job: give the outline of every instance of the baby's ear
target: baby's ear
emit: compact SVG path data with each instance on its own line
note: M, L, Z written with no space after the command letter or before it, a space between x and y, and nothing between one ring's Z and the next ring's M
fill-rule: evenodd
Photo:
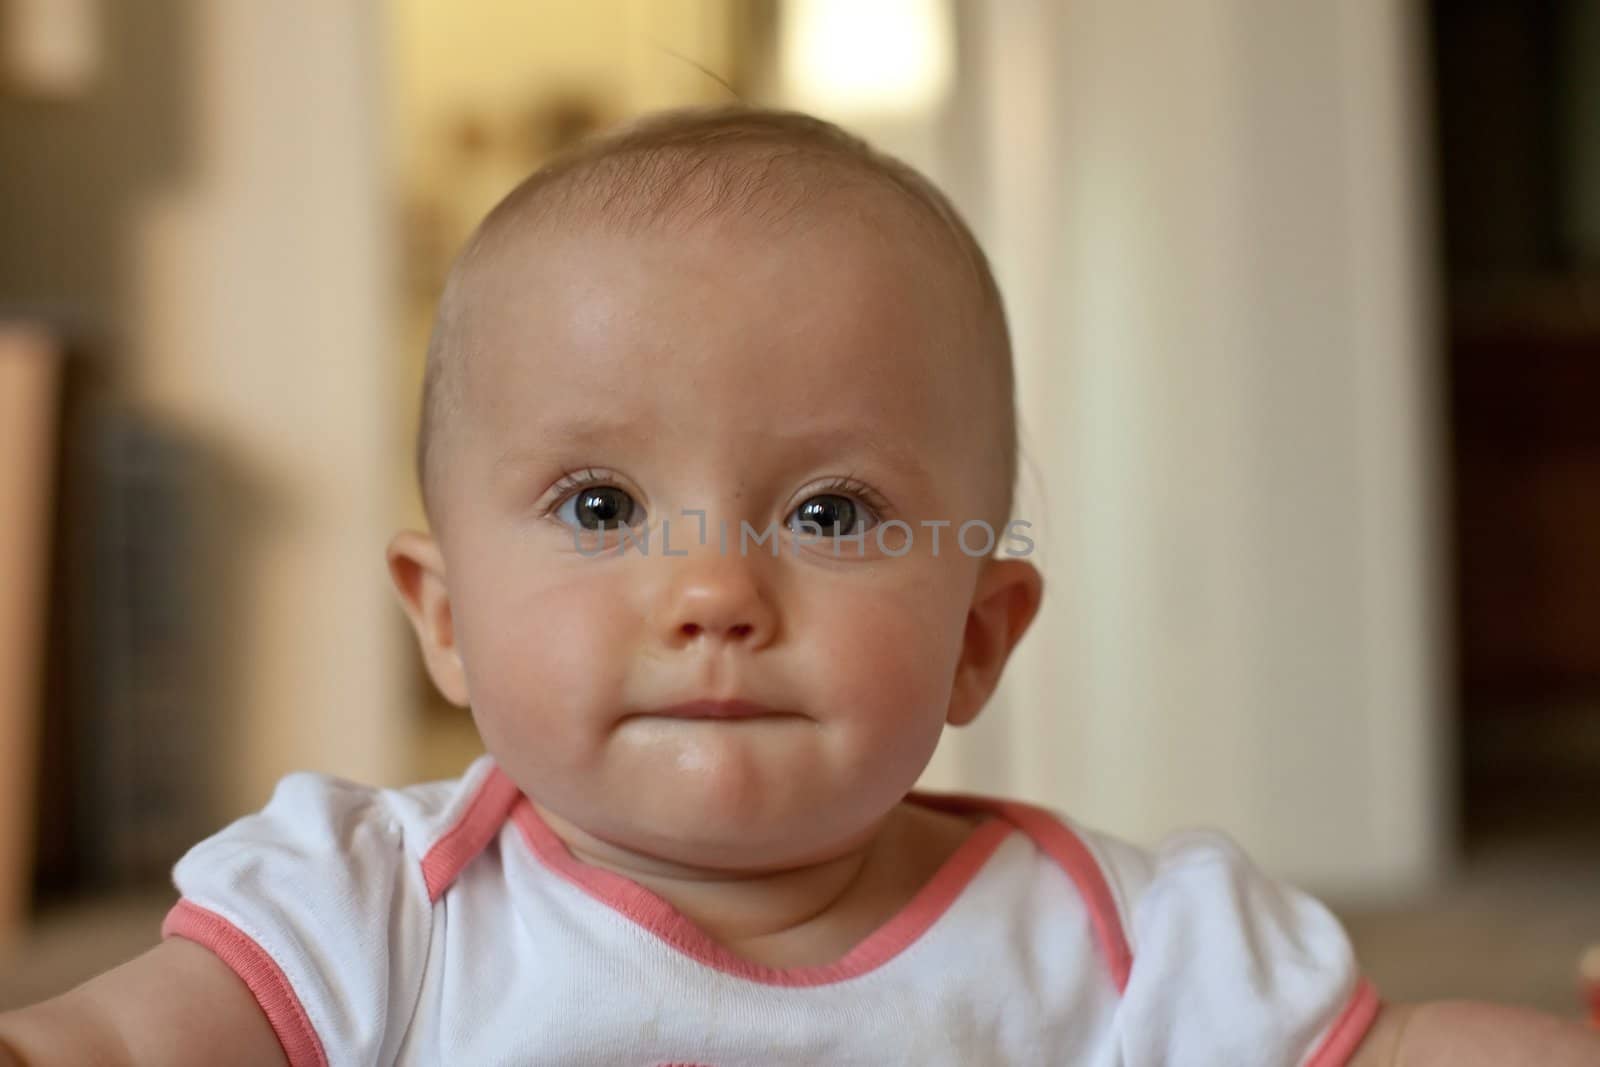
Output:
M445 698L457 706L466 707L469 702L464 669L455 641L452 613L443 558L436 541L429 535L412 530L395 535L388 546L387 559L391 578L416 634L429 675Z
M1025 559L985 559L967 616L961 659L958 665L946 720L953 726L964 726L974 720L996 688L1008 658L1035 617L1042 598L1043 580L1036 568Z

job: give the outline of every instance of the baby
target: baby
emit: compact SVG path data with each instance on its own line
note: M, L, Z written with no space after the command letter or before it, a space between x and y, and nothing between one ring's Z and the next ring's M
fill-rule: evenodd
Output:
M1409 1065L1600 1064L1600 1041L1580 1028L1509 1007L1381 1004L1334 917L1314 900L1265 876L1220 833L1185 832L1146 852L1050 811L1002 799L914 792L944 728L975 719L1039 607L1043 586L1011 513L1016 454L1010 349L1001 300L983 254L948 201L921 176L827 123L798 114L740 108L662 113L595 141L534 174L490 213L453 266L429 352L418 466L433 533L401 533L388 548L391 573L433 680L450 701L471 710L488 752L453 780L383 791L312 773L287 776L264 808L196 846L174 870L180 895L155 950L55 1000L0 1018L0 1042L23 1064L378 1064L765 1067L769 1065Z

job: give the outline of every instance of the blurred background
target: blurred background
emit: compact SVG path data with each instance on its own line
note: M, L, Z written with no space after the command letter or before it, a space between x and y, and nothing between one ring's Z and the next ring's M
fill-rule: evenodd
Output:
M417 396L433 306L450 259L479 217L524 174L571 141L656 107L742 100L819 112L923 169L955 199L991 255L1013 320L1025 456L1018 516L1033 523L1050 595L992 707L940 749L924 787L1016 794L1146 844L1187 823L1226 826L1267 869L1324 896L1347 921L1370 974L1388 997L1481 996L1577 1015L1576 958L1600 933L1600 4L1578 0L1222 0L1116 3L1111 0L283 0L0 0L0 1009L56 993L156 942L171 865L191 843L263 804L281 775L306 768L389 786L456 775L481 750L467 717L431 692L387 583L382 549L394 528L423 523L410 468Z

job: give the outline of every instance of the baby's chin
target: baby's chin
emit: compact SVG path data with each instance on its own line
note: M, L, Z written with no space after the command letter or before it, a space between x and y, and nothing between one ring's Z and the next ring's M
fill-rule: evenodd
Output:
M663 804L642 817L628 820L608 841L644 859L699 871L733 874L760 874L794 869L835 859L861 844L889 812L868 820L866 828L843 833L843 827L802 815L760 824L738 819L709 821L699 817L697 812Z
M752 758L749 752L709 753L700 748L692 761L657 761L629 770L600 789L586 782L567 816L578 826L619 847L670 863L728 871L781 870L833 858L860 842L889 814L907 789L886 788L873 778L828 771L813 761L783 757Z

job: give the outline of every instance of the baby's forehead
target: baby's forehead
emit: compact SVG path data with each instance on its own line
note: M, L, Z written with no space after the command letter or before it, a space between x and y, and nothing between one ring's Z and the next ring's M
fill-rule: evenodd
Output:
M998 322L1003 316L982 254L936 189L910 169L887 158L831 150L805 138L781 137L741 141L661 145L582 158L535 173L489 213L459 259L444 292L430 361L460 362L476 347L463 335L484 330L511 302L531 296L523 284L530 269L549 265L549 248L573 249L572 236L650 242L665 237L687 243L741 231L774 258L785 255L785 243L828 229L844 229L912 254L910 267L928 284L945 288L943 303ZM436 377L454 376L455 367L438 367Z
M597 158L585 165L555 171L546 182L529 185L520 210L510 213L509 223L535 227L557 223L601 226L622 231L647 230L687 231L717 220L743 220L778 231L837 212L860 212L865 205L884 222L904 222L928 211L883 169L870 167L857 158L816 151L800 144L761 142L689 149L664 148Z
M520 221L517 230L481 250L454 299L458 327L471 341L455 348L477 386L494 389L493 356L540 355L541 346L560 351L549 334L563 316L585 322L636 319L692 331L681 319L692 311L748 329L752 357L772 348L766 333L787 331L793 322L831 319L848 328L875 330L886 344L914 334L925 348L963 347L976 359L984 300L958 252L893 192L859 182L784 200L776 207L750 199L699 210L686 192L670 214L608 213L595 207L607 201L591 191L584 194L596 202L568 212L547 212ZM943 368L930 361L918 373L939 374Z
M608 391L614 382L693 376L744 379L754 388L777 386L790 390L796 402L820 402L855 379L970 377L982 362L973 303L951 292L960 277L910 238L886 239L845 210L776 232L766 221L738 215L700 221L691 227L636 229L568 225L506 252L498 272L485 274L474 298L474 343L464 346L472 394L493 404L512 380L567 383ZM819 374L835 380L812 385Z
M968 282L965 258L957 243L941 232L936 220L900 192L844 168L825 173L796 163L760 168L747 162L743 169L717 174L695 174L673 184L636 174L606 173L575 179L511 220L482 249L465 273L468 286L496 279L548 263L550 250L569 252L587 242L658 249L664 241L689 248L712 243L758 245L768 257L782 257L798 241L829 233L860 238L910 251L915 264L932 278L938 273L948 282ZM971 279L974 299L980 299L975 279Z

